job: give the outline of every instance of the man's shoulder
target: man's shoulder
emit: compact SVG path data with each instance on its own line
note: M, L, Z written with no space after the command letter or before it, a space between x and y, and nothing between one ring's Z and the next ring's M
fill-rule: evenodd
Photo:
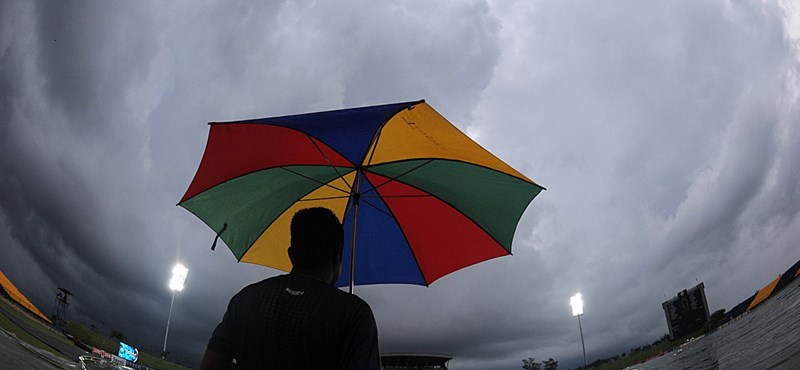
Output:
M271 287L274 287L280 285L285 284L286 278L287 275L280 275L272 277L256 282L252 283L242 288L237 294L237 296L246 296L258 293L267 290Z
M279 281L281 277L286 275L277 275L279 276L275 276L264 279L260 281L251 283L240 290L247 290L257 288L257 287L272 283L272 282Z
M251 284L243 288L238 294L241 296L250 296L264 294L269 291L278 290L283 291L288 287L291 291L287 292L295 296L304 295L310 295L326 301L328 305L348 310L365 310L371 312L371 308L366 301L359 297L332 286L323 284L318 281L300 276L292 276L292 274L285 274L268 278Z
M331 288L336 291L332 293L332 294L337 305L350 311L368 312L371 314L372 311L368 303L361 298L356 295L343 291L337 288Z

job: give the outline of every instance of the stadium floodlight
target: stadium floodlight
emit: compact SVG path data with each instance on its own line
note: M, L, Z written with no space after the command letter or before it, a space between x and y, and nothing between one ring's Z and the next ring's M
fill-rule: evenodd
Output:
M188 268L179 263L174 266L172 271L173 275L169 283L169 288L174 291L182 291L184 287L184 283L188 273Z
M572 314L575 318L575 316L579 316L583 314L583 303L582 298L580 293L578 293L571 297L570 298L570 304L572 308Z
M581 315L583 315L583 303L582 298L580 293L576 293L574 296L570 297L570 304L572 308L572 313L575 318L576 316L578 320L581 339L582 348L583 350L584 368L588 367L587 366L585 347L580 318Z
M161 358L165 360L166 354L166 349L172 310L174 305L175 293L177 291L179 292L183 290L185 280L188 274L188 268L179 263L173 267L172 272L172 277L169 282L169 287L172 292L172 297L168 317L166 328L164 343Z

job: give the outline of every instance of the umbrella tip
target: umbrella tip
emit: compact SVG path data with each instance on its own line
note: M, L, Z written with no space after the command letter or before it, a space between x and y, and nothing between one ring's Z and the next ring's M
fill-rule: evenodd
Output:
M420 100L410 104L406 109L410 111L411 110L413 110L416 106L420 104L425 103L425 100L423 99L421 100Z

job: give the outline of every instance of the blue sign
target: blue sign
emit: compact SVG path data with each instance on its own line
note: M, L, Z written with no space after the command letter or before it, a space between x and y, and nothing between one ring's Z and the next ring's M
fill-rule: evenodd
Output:
M118 356L132 362L136 362L138 359L138 349L135 348L127 344L120 342L119 350L118 352Z

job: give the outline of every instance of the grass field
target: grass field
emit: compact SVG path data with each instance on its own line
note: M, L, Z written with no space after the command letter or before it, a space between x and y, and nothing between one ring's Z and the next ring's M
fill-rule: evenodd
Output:
M107 352L114 354L118 352L119 341L115 339L105 336L93 330L71 322L68 326L69 332L77 339L86 344L102 349ZM49 346L32 336L3 315L0 315L0 328L15 334L17 338L38 348L48 351L68 360L77 361L77 359L68 358L59 352L54 350ZM17 318L27 323L32 326L40 328L40 331L64 343L73 344L73 342L59 334L54 332L37 320L32 319L30 316L21 312L9 302L0 298L0 308L10 313ZM160 359L160 357L139 351L140 356L137 362L139 364L153 369L164 370L187 370L188 368L171 362Z
M684 343L691 338L696 338L703 335L703 330L701 329L673 341L667 340L644 349L610 361L597 365L587 367L587 370L609 370L624 369L643 362L650 359L670 352Z
M105 336L99 333L94 330L78 324L69 323L69 331L74 337L82 342L110 353L116 354L119 347L119 340ZM140 350L138 364L155 369L164 370L185 370L189 368L167 361L163 360L158 356L151 355Z
M44 350L49 351L65 359L70 360L75 360L68 358L62 354L56 351L51 351L53 350L49 346L32 336L24 330L19 327L12 322L4 315L0 315L0 328L8 332L15 334L17 338L37 348Z
M70 360L76 360L74 359L70 359L59 352L55 351L49 346L31 335L27 332L15 324L4 315L0 315L0 328L15 334L17 338L37 348L51 352L63 358ZM52 332L41 324L36 320L32 319L27 315L20 312L8 302L3 299L0 299L0 309L4 310L17 318L26 322L30 325L35 325L41 327L43 332L47 333L58 339L69 343L66 339L57 334Z

